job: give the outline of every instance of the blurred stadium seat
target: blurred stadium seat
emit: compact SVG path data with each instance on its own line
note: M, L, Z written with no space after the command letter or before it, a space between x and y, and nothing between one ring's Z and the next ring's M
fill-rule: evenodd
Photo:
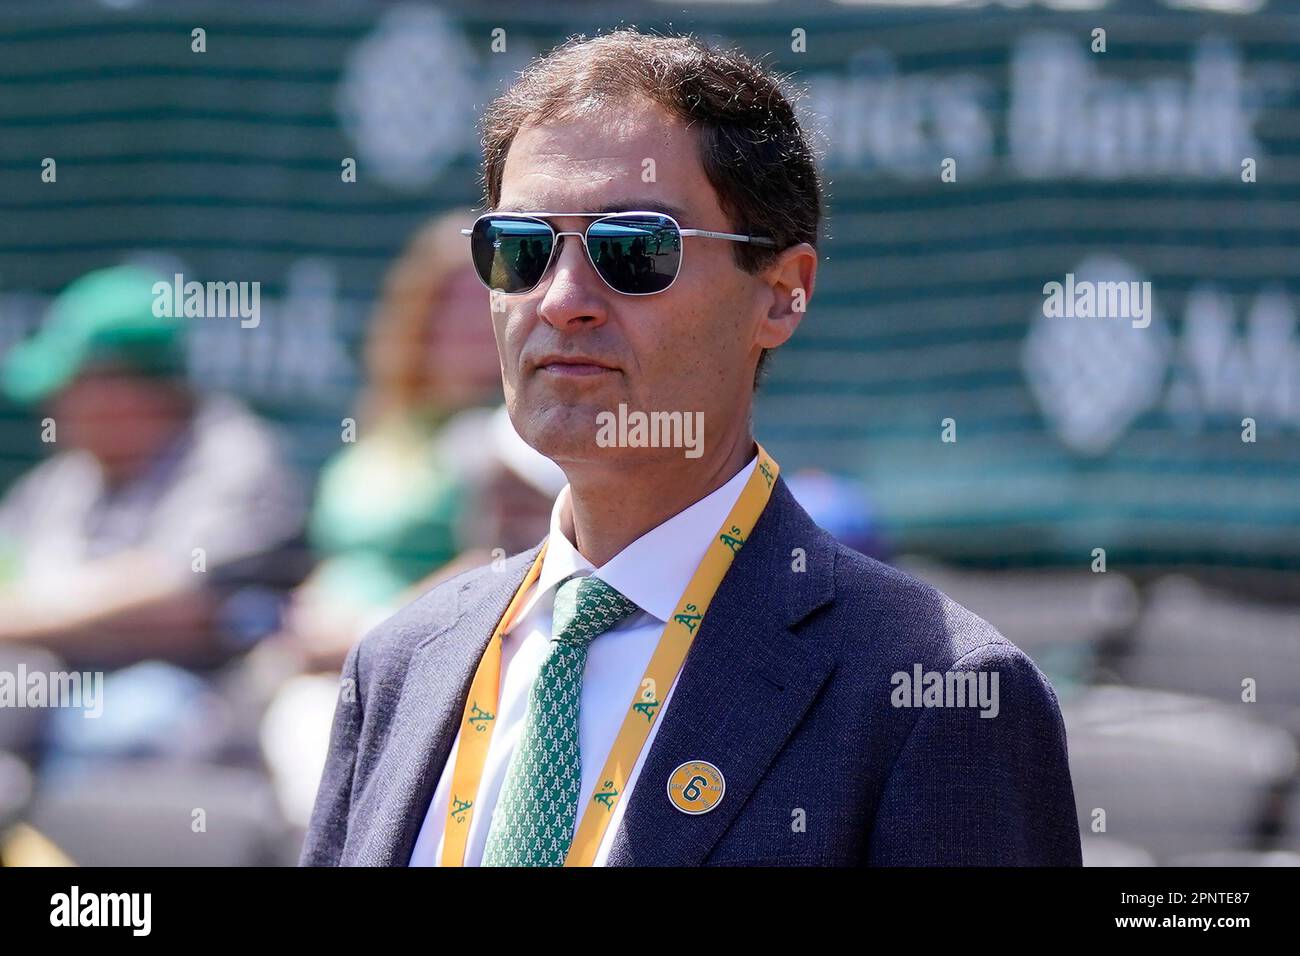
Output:
M288 865L296 856L265 775L248 770L179 762L126 762L54 782L47 792L41 792L29 821L81 866L223 866ZM195 833L200 809L206 830Z
M27 806L33 792L33 777L25 762L13 754L0 750L0 834L4 833L8 826L17 821Z
M1300 854L1283 851L1249 852L1228 852L1197 854L1174 858L1169 865L1176 866L1201 867L1270 867L1274 866L1291 867L1300 866Z
M1241 711L1215 701L1158 691L1103 685L1064 705L1072 774L1082 833L1091 834L1095 810L1105 810L1105 835L1143 847L1161 865L1181 856L1222 851L1259 850L1275 795L1295 771L1297 750L1294 740L1281 729L1254 722Z
M999 631L1033 658L1055 681L1065 684L1088 677L1102 646L1124 635L1138 617L1138 594L1131 580L1116 572L1094 574L1085 568L1076 570L981 571L962 569L912 555L895 562L902 568L928 582L997 627Z
M1032 655L1037 650L1058 645L1094 643L1121 634L1137 618L1138 594L1131 580L1117 573L1094 574L1086 570L1033 570L1013 572L971 571L911 556L898 562L900 566L928 582L995 625L1010 640Z
M1156 865L1150 853L1136 845L1107 837L1092 835L1085 835L1082 840L1083 863L1085 867L1150 867Z
M43 723L48 717L48 711L41 708L7 706L0 708L0 751L9 751L28 756L33 753ZM0 646L0 673L17 675L22 667L26 673L54 673L63 667L58 657L46 651L29 646Z
M1283 818L1279 845L1289 851L1300 853L1300 780L1295 780L1291 789L1283 811Z
M1244 600L1205 587L1183 576L1174 576L1160 580L1150 590L1129 652L1120 662L1119 671L1125 683L1193 694L1242 707L1243 680L1251 677L1257 684L1257 702L1248 705L1254 716L1277 723L1300 735L1300 606L1272 606Z

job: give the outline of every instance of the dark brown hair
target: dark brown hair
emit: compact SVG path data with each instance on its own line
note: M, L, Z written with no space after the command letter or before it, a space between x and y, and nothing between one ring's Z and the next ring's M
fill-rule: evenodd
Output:
M740 51L714 49L695 37L651 35L629 28L594 37L576 36L533 62L513 85L488 107L482 125L484 191L489 209L499 203L504 165L510 146L521 127L566 119L593 105L620 104L638 96L650 100L697 129L702 167L734 232L774 238L775 250L747 243L733 243L737 265L753 274L771 262L779 251L801 242L816 245L822 212L822 189L814 149L796 117L784 77L774 75ZM755 388L769 356L765 349L756 368Z

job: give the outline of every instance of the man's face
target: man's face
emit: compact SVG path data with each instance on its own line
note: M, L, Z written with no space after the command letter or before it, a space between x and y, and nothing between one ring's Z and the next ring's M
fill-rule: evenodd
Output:
M596 440L599 411L617 412L621 402L631 411L703 413L706 456L711 443L748 425L754 369L761 348L756 339L758 323L772 300L769 286L737 266L731 241L684 237L681 273L668 291L646 296L623 295L610 289L594 271L579 240L567 235L540 286L525 295L501 296L493 317L507 402L514 427L531 446L561 464L585 461L643 461L650 457L683 456L680 449L598 447ZM520 130L508 153L497 212L659 210L674 215L683 227L733 232L699 160L696 134L656 105L639 100L574 119ZM592 219L564 217L550 220L557 230L582 232ZM589 360L602 366L554 364L555 356ZM654 182L642 180L653 159Z

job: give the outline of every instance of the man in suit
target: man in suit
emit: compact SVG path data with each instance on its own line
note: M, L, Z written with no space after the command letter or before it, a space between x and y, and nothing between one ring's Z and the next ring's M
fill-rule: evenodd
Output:
M556 499L548 537L532 550L445 581L364 638L347 657L328 757L301 860L310 865L1079 865L1081 847L1056 694L1034 664L991 626L924 583L837 544L795 501L751 429L752 400L767 354L794 334L813 290L822 195L812 150L777 82L749 59L686 39L623 31L569 42L535 64L488 111L484 126L486 200L492 212L468 231L476 266L493 295L493 316L510 419L527 443L562 466L569 483ZM601 424L632 409L702 423L702 440L684 449L620 427L615 441ZM598 251L631 236L650 261L636 276L602 268ZM522 243L543 255L527 275L509 266Z

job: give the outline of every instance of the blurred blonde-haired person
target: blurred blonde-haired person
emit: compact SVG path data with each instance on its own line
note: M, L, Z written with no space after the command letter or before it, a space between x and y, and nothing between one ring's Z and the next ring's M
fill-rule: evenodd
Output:
M500 367L491 324L483 318L488 294L476 279L458 231L464 215L449 214L430 221L415 233L386 275L365 348L366 380L356 414L356 443L346 443L322 470L309 523L309 541L322 559L293 597L278 644L292 648L307 669L335 669L357 637L399 594L457 556L456 530L465 502L465 489L440 446L439 436L446 422L459 411L501 402Z

